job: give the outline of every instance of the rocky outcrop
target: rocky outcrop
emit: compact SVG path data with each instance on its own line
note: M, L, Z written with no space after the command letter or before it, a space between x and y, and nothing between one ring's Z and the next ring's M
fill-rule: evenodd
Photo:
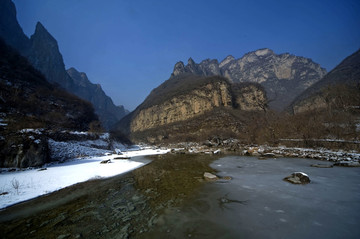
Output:
M36 167L42 166L46 163L50 162L50 155L47 140L47 138L43 137L33 140L33 136L20 134L15 137L7 137L7 141L5 141L0 153L2 157L0 161L0 167L15 167L19 168Z
M268 106L268 101L264 88L259 85L260 84L244 83L236 83L231 86L234 94L235 96L234 100L235 102L235 107L245 111L257 111L266 110Z
M105 93L102 89L100 84L94 84L90 82L86 74L82 72L78 72L75 68L71 68L67 70L68 75L73 79L73 86L70 91L81 98L86 100L93 104L95 111L103 125L106 129L110 129L113 125L126 115L125 110L123 106L115 106L111 98L105 94Z
M218 64L218 60L205 60L197 64L190 58L186 67L182 62L178 62L175 66L172 76L184 74L193 74L205 76L216 75L224 76L233 83L244 82L252 82L261 84L265 89L271 101L269 105L273 108L279 110L283 109L298 95L310 86L322 78L326 74L326 70L320 67L320 65L315 63L310 59L293 55L287 53L278 55L269 49L261 49L256 51L248 53L241 58L237 59L230 55Z
M225 107L232 107L232 98L229 86L226 82L217 82L215 83L209 83L198 89L194 89L186 94L174 97L164 102L139 111L132 121L131 124L131 131L134 132L157 127L163 125L186 120L195 116L211 110L216 107L224 106Z

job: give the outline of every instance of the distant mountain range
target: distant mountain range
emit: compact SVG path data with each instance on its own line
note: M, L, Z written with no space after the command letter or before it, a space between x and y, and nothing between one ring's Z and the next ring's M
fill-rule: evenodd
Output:
M182 61L175 64L172 76L176 76L187 73L204 76L208 76L217 75L225 77L234 83L241 82L252 82L261 84L265 88L269 101L269 107L281 111L292 102L292 100L310 86L320 80L326 74L326 70L310 59L293 55L287 53L278 55L269 49L265 48L250 52L237 60L231 55L227 57L219 63L217 60L206 59L197 64L190 58L186 67Z
M94 105L95 111L99 116L101 122L104 128L108 129L125 115L126 112L123 106L115 106L110 98L104 92L101 87L90 82L87 78L83 80L80 73L79 74L73 69L65 70L65 65L56 40L45 28L40 22L37 23L35 33L29 38L23 32L16 18L16 9L14 3L10 0L0 0L0 35L5 41L9 45L18 50L20 54L28 58L34 67L44 74L44 75L49 82L58 84L66 90L90 102Z

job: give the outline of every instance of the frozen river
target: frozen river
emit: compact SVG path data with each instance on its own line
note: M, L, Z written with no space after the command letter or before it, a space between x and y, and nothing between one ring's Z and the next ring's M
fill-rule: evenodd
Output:
M331 164L327 162L297 158L284 158L260 160L255 157L231 156L218 157L206 155L179 155L170 154L152 157L152 162L129 173L101 180L91 180L60 190L48 195L10 207L0 212L0 238L7 238L171 238L220 238L224 239L245 238L360 238L360 168L347 168L343 167L323 168L310 167L311 164ZM283 181L284 177L299 171L308 174L312 182L305 185L296 185ZM222 180L204 183L202 179L203 173L217 171L218 176L230 176L233 180Z
M360 229L358 225L360 218L360 168L346 168L342 167L326 168L309 167L315 163L327 164L327 162L296 158L285 158L262 160L252 157L230 156L215 161L210 166L219 171L218 176L232 176L232 181L223 181L206 184L184 207L174 209L163 216L164 225L158 229L154 236L160 232L170 232L175 239L186 235L193 238L360 238ZM305 172L311 178L311 183L306 185L293 185L281 179L297 171Z

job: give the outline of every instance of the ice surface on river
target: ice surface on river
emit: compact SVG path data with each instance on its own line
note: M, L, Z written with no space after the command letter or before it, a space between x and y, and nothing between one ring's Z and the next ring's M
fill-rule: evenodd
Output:
M214 162L211 166L219 171L218 176L231 176L233 180L208 183L183 207L177 208L160 218L164 223L158 230L164 233L171 231L171 235L175 238L191 237L200 238L360 238L360 229L358 225L360 218L360 168L346 168L342 167L326 168L318 168L309 166L320 161L296 158L285 158L262 160L252 157L228 156ZM298 170L309 175L311 183L304 185L296 185L283 181L283 178Z

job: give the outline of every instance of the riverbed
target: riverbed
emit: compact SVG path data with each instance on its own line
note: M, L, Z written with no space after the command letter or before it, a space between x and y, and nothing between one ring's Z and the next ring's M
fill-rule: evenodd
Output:
M1 238L186 238L359 238L360 230L357 225L360 219L360 168L347 168L343 167L323 168L309 167L315 163L329 163L309 159L293 158L272 158L260 161L257 157L231 156L216 157L205 155L170 155L154 156L151 163L130 173L103 180L93 180L73 186L34 200L14 206L0 212ZM283 178L298 170L309 175L311 182L305 185L296 185L283 181ZM220 176L229 176L232 180L221 180L214 182L205 182L202 178L203 172L212 172Z

